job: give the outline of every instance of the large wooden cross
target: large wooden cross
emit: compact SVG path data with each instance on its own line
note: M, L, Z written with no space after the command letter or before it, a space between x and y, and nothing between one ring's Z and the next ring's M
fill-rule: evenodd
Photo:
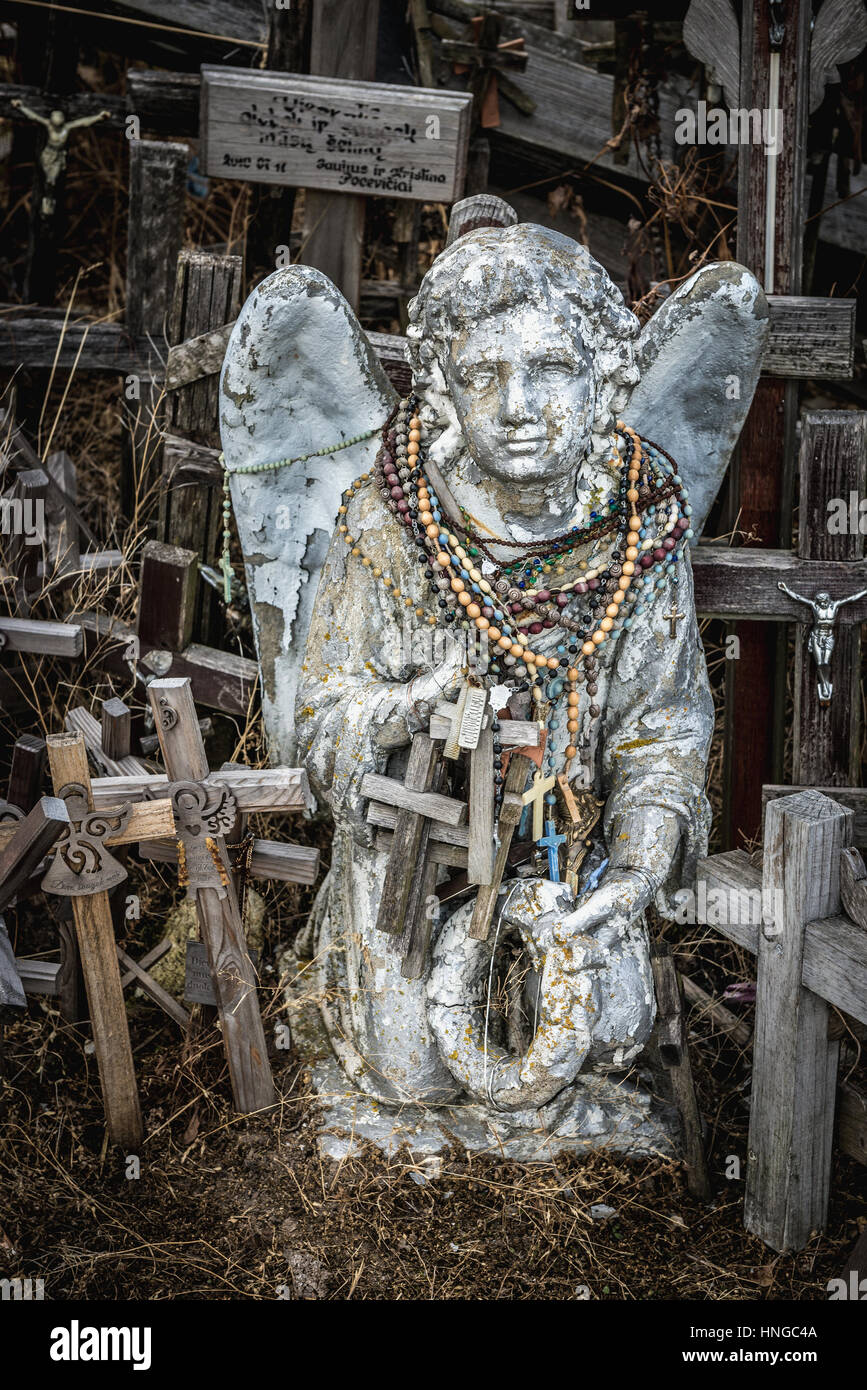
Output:
M778 587L781 581L790 589L811 598L826 590L834 600L847 598L867 585L864 535L860 534L858 502L867 493L867 413L852 411L809 411L803 418L799 464L800 496L797 553L780 550L701 544L692 553L696 608L700 614L767 622L798 622L801 631L796 648L793 782L823 786L856 785L860 779L861 702L857 694L861 651L860 624L867 619L867 599L840 607L832 667L835 691L829 706L820 703L815 666L808 649L811 613ZM750 645L743 642L739 628L739 657L731 662L749 676ZM841 530L840 502L846 503L845 529Z
M231 770L210 773L188 678L155 678L147 686L167 774L96 778L92 783L96 806L129 799L134 806L149 804L140 797L169 796L176 813L177 837L174 852L163 834L155 857L178 857L190 893L195 897L198 920L214 982L236 1109L246 1113L273 1105L275 1094L256 991L257 981L246 944L238 897L226 843L238 815L258 811L292 813L308 808L312 802L303 769ZM264 842L263 858L269 853L268 842Z

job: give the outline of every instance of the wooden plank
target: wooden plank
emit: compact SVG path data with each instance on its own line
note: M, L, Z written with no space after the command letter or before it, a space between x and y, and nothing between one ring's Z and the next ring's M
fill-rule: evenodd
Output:
M769 375L788 378L840 379L853 377L854 369L856 300L771 294L768 298L770 317L770 333L762 364L762 373Z
M523 812L522 792L532 760L519 752L513 752L510 756L497 828L499 841L494 866L492 882L479 888L476 899L469 934L474 940L487 940L495 912L502 881L508 862L508 856L512 838Z
M129 707L116 696L102 701L101 734L101 748L106 757L114 761L118 761L130 755L130 738L131 712Z
M110 1139L129 1151L136 1151L143 1139L143 1127L117 956L108 893L100 893L72 898L72 906L93 1031L93 1037ZM70 783L82 784L89 791L90 782L84 741L79 735L57 735L47 738L48 756L55 793Z
M420 816L452 826L457 826L467 819L467 803L439 793L417 791L395 779L373 773L368 773L363 776L360 786L360 793L363 798L386 803Z
M807 988L862 1023L867 1023L867 933L841 915L834 915L808 922L804 933L802 981ZM698 883L704 883L709 905L711 892L722 889L727 895L728 920L719 920L721 914L709 907L707 925L748 951L757 954L762 914L762 874L743 851L732 851L699 861ZM818 789L806 789L807 795L820 794ZM835 881L839 888L839 868Z
M306 770L293 768L251 769L219 769L205 774L209 782L228 787L236 801L239 814L266 812L276 814L292 813L314 808ZM92 779L92 795L97 809L120 805L123 801L161 792L171 780L164 774L136 774L129 776L107 776ZM169 689L184 685L183 681L175 680ZM159 689L168 683L166 679L159 679ZM149 689L153 689L156 681L151 681ZM173 825L167 833L174 834ZM142 807L137 803L134 812Z
M82 627L78 624L5 617L0 616L0 651L4 650L35 653L47 656L73 658L81 655L84 647Z
M469 836L469 828L467 824L454 826L432 821L431 830L431 842L468 850ZM399 813L396 806L374 801L371 801L368 807L366 818L369 824L391 831L395 830Z
M247 717L250 713L258 680L258 667L256 661L194 642L182 652L164 654L170 661L160 660L160 674L190 678L196 702L232 715ZM74 615L83 637L87 658L105 670L129 679L131 669L125 657L135 642L139 640L139 670L150 673L148 662L153 652L160 650L141 642L134 630L104 614L88 612Z
M837 632L831 664L832 697L830 705L821 705L817 686L817 667L808 650L810 627L802 621L796 636L794 680L794 728L792 781L805 785L855 785L860 779L861 743L861 711L860 678L862 645L860 624L849 623ZM807 411L801 423L798 555L809 561L840 561L844 587L847 563L854 569L865 556L864 538L859 530L829 531L829 502L867 493L867 411ZM817 591L795 584L794 589L812 598ZM849 580L849 594L864 586ZM809 609L804 608L802 618L809 617Z
M696 610L704 617L736 618L747 615L756 621L788 622L809 619L809 611L778 589L778 581L783 581L796 591L811 596L824 588L834 598L842 598L867 585L867 562L844 563L824 560L802 560L791 551L747 547L731 548L714 544L696 546L691 555L695 586ZM840 626L867 621L867 599L840 608L837 621Z
M251 877L311 885L316 879L319 867L320 851L314 847L277 842L261 839L254 839L248 871ZM177 844L173 841L152 841L139 845L140 856L159 862L176 864L178 860Z
M827 1219L839 1043L828 1041L828 1003L802 984L806 922L839 912L839 859L842 848L851 841L852 814L817 793L806 791L795 797L769 803L765 823L763 890L766 903L774 904L758 936L756 1022L744 1226L778 1251L803 1248L814 1233L823 1229Z
M69 815L64 802L55 797L42 797L17 826L0 851L0 912L11 903L22 886L37 868L46 854L69 826Z
M146 543L142 552L139 607L137 621L138 636L145 644L173 652L183 651L192 640L199 576L198 572L199 558L195 551L153 540Z
M64 318L41 309L37 316L14 310L0 313L0 367L18 369L23 361L32 369L54 369L60 373L73 370L102 372L145 377L158 365L152 363L152 350L147 341L134 342L124 326L116 323L64 322Z
M538 747L540 742L540 727L538 722L508 719L501 720L500 740L503 748L524 747ZM429 732L432 739L441 741L449 737L451 730L453 713L456 706L443 702L438 702L431 717Z
M199 114L201 79L199 73L183 73L169 72L159 69L130 69L126 73L126 107L130 113L137 115L143 129L153 133L172 136L176 138L197 137L199 128Z
M435 864L460 869L467 869L467 849L449 844L435 839L432 832L428 842L427 853L428 859ZM379 830L376 836L376 850L390 854L394 843L394 836L393 831Z
M657 1043L660 1057L666 1069L682 1125L688 1188L692 1194L704 1201L710 1200L711 1190L703 1139L702 1121L698 1106L693 1078L678 978L668 945L659 942L652 950L651 959L658 1008Z
M45 756L45 739L31 734L24 734L17 739L13 747L12 762L7 791L7 801L25 812L30 811L40 797L43 777Z
M143 991L186 1033L190 1023L190 1014L131 957L117 945L118 960L126 968L127 974L132 976L139 988Z
M284 74L218 66L202 67L201 154L203 172L210 175L270 184L303 186L333 193L382 196L449 203L462 197L472 101L468 94L341 79L335 76ZM348 16L344 12L339 22L343 30L368 23L364 14ZM437 139L427 134L426 123L432 115L440 120ZM317 69L316 16L310 66ZM364 9L375 12L379 4L364 0Z
M489 885L493 878L495 853L495 817L493 772L494 768L493 751L493 731L489 728L482 728L477 747L470 755L468 875L469 884Z
M324 272L338 287L354 310L359 311L362 250L364 238L365 198L348 190L338 195L315 188L305 187L301 259ZM340 0L317 0L312 12L310 30L309 72L322 78L364 81L375 78L377 40L379 28L380 0L356 0L350 18Z
M152 336L161 344L165 341L166 324L174 282L175 263L183 242L183 220L187 170L190 159L190 148L184 144L142 140L130 140L130 182L127 242L126 328L133 338Z
M264 47L266 31L265 12L259 0L124 0L124 9L140 15L150 21L160 21L160 29L188 31L184 41L197 35L222 38L230 48L235 40L257 47Z
M247 949L233 877L223 836L216 836L216 850L225 871L224 888L201 887L196 889L196 910L215 985L235 1105L243 1114L271 1107L275 1094L258 1000L256 976ZM189 681L168 678L151 681L148 691L168 775L174 780L204 780L209 771ZM173 719L165 718L170 709Z
M116 834L107 836L105 842L109 846L117 846L134 843L139 840L172 836L176 832L171 800L166 798L133 805L128 824ZM0 852L6 847L15 832L15 824L1 824L0 829ZM52 736L56 738L69 737L81 738L78 734ZM105 803L95 809L109 809ZM119 803L111 803L112 810Z
M360 789L362 797L385 799L398 808L391 853L381 891L376 925L378 930L394 936L400 936L408 921L407 909L411 898L417 866L425 857L429 835L429 821L435 818L450 823L458 823L448 818L455 806L460 807L461 818L467 807L430 790L440 759L440 752L427 734L417 733L413 738L406 770L404 783L374 774L365 774ZM442 808L447 814L436 814L440 809L438 802L449 803Z
M767 293L800 296L802 285L805 159L808 104L808 65L811 12L809 0L794 0L786 8L782 50L772 58L770 36L771 10L765 0L744 0L741 16L740 75L740 108L780 111L779 150L770 156L765 144L738 144L738 206L736 259L754 272ZM752 839L759 828L762 784L779 779L783 752L781 735L785 680L785 635L749 623L739 625L740 659L726 663L726 736L725 740L724 839L726 845L737 844L739 834ZM765 546L789 542L791 510L791 468L797 416L797 389L794 382L762 377L742 432L732 476L732 525L758 536ZM771 101L771 73L779 56L779 91Z

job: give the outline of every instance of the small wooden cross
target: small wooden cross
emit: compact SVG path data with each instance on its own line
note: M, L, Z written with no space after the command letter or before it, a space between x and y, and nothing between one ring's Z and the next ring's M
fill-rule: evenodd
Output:
M566 880L572 890L573 894L577 894L580 867L591 845L590 834L599 820L605 803L597 799L590 788L572 789L567 774L558 774L557 782L570 819L570 824L567 831Z
M523 805L532 805L533 810L532 831L532 839L537 842L542 838L544 817L544 797L556 785L556 779L553 774L544 778L540 768L534 774L532 786L522 795Z
M669 621L670 627L670 635L671 639L675 639L677 635L676 625L677 621L687 616L677 611L677 605L673 604L673 610L669 614L663 615L665 620Z
M442 760L434 740L424 733L417 733L413 739L404 782L374 773L365 774L361 782L361 794L375 803L398 808L391 848L377 919L377 929L397 938L396 949L403 959L402 973L405 978L416 978L423 973L433 920L427 910L427 900L435 891L437 866L428 849L432 826L436 821L456 828L466 822L467 804L436 791L442 780Z

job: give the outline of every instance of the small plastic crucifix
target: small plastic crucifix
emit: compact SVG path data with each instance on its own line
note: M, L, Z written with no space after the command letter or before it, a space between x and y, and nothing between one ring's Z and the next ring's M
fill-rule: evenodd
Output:
M549 871L548 876L551 881L560 883L560 874L558 853L560 845L566 843L566 836L562 834L557 834L554 820L545 820L545 835L538 840L539 846L547 850Z
M544 778L540 769L534 773L532 785L523 795L522 799L524 805L532 805L533 810L532 831L532 839L537 842L542 839L544 814L543 815L544 800L547 794L551 793L556 781L553 775Z

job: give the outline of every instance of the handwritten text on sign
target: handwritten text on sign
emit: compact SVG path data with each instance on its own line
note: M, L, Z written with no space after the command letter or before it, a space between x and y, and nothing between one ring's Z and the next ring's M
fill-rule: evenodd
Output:
M206 66L202 68L201 157L205 174L249 181L308 187L351 194L370 194L427 201L452 202L462 196L472 98L465 94L334 79Z

